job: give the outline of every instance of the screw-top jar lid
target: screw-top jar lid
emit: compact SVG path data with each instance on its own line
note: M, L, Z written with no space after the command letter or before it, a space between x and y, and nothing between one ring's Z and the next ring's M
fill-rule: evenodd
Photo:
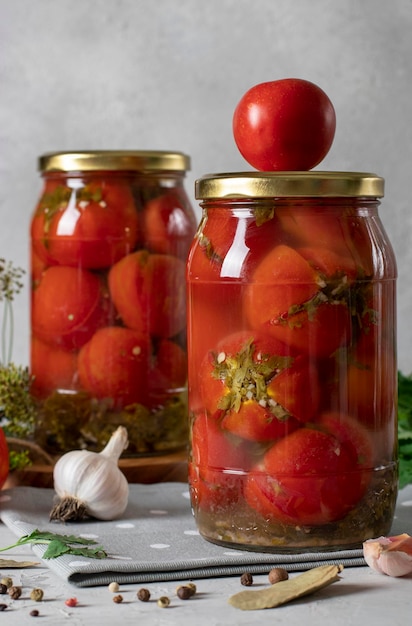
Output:
M195 182L195 198L200 199L228 199L291 197L384 197L384 179L372 173L352 172L299 171L295 172L252 172L209 174L204 176Z
M113 171L137 171L141 172L166 171L186 171L190 169L190 157L182 152L154 151L120 151L102 150L92 152L84 151L48 153L39 157L39 170L43 172L54 172Z

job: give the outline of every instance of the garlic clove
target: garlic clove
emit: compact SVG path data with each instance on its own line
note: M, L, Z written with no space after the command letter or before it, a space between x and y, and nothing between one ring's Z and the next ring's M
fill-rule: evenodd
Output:
M59 500L52 509L50 513L50 520L63 522L80 520L87 515L102 520L110 520L117 519L123 515L128 503L129 487L127 479L118 466L118 459L128 444L128 436L126 428L119 426L112 436L104 449L98 453L86 450L73 450L60 457L56 463L53 471L54 487Z
M363 552L365 560L368 566L377 571L388 576L397 577L403 576L412 573L412 537L406 533L391 537L381 537L374 539L369 539L363 543Z

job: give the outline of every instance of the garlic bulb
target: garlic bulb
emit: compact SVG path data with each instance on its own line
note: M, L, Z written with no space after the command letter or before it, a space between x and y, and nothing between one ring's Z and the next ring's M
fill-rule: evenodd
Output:
M403 576L412 572L412 537L405 533L400 535L391 537L380 537L376 539L370 539L363 543L363 552L366 563L373 569L381 573L394 577L398 577Z
M129 488L127 479L118 467L118 460L121 454L128 444L128 434L126 428L119 426L103 450L99 453L92 452L87 450L74 450L65 454L56 462L53 474L55 491L61 500L53 508L50 514L50 520L71 521L82 519L86 515L103 520L112 520L120 517L125 510L128 502Z

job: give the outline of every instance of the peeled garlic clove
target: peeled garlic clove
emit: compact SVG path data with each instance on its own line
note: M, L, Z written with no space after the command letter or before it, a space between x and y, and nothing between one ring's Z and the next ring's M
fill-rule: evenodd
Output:
M368 540L363 543L363 552L365 560L369 567L383 574L394 577L399 577L412 573L412 537L406 533L400 535L391 537L382 537Z

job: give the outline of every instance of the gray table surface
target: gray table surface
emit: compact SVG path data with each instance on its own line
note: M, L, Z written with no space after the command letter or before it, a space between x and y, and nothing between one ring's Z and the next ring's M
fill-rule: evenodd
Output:
M27 569L1 569L1 576L11 576L15 584L22 586L22 597L17 600L11 600L8 595L0 595L0 604L5 603L7 607L0 618L7 626L34 624L33 619L38 619L41 625L72 624L76 626L101 626L117 623L126 625L226 626L284 624L288 626L329 624L346 626L372 624L376 626L404 626L409 623L412 613L412 575L397 579L380 575L367 567L347 568L341 574L341 580L313 595L275 609L255 611L241 611L228 604L229 596L245 589L240 584L239 577L211 578L197 581L197 595L186 601L176 598L176 588L180 582L145 584L151 593L151 601L142 604L135 595L141 585L122 585L119 592L124 597L121 604L113 603L113 594L105 587L77 588L58 577L42 563ZM29 546L22 546L1 554L4 558L34 561L35 557ZM6 526L0 523L0 546L13 544L16 538ZM37 603L30 600L30 590L35 587L41 587L44 591L44 600ZM267 584L267 575L254 576L253 589L258 589ZM172 602L168 608L162 609L157 606L156 599L166 594ZM65 600L75 596L79 602L75 608L65 606ZM35 618L29 614L34 609L39 610L39 616Z

